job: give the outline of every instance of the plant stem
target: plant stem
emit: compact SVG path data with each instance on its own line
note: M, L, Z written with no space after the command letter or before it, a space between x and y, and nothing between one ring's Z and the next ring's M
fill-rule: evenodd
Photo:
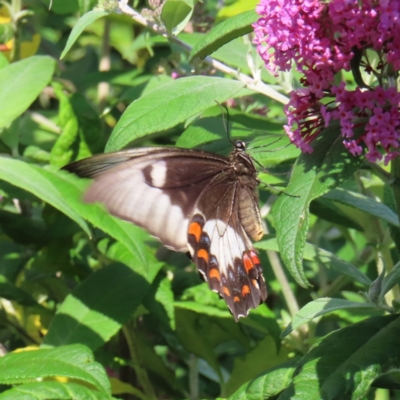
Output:
M228 66L227 65L208 56L203 61L210 65L214 68L218 70L234 77L245 84L247 88L262 94L283 104L288 104L288 98L284 95L271 88L271 87L256 79L254 79ZM119 0L119 10L123 13L130 16L133 20L166 38L173 41L189 52L192 50L192 46L189 45L173 35L168 35L166 30L156 23L148 20L139 13L133 9L127 4L127 0Z
M110 55L110 21L107 17L104 20L104 29L102 41L101 56L99 66L99 71L109 71L111 66ZM98 98L100 115L103 112L105 107L110 88L110 84L107 82L100 82L98 85Z
M280 284L283 296L287 305L289 312L292 317L299 311L299 306L292 290L290 286L280 260L276 252L270 250L266 250L267 255L274 273L277 279ZM269 203L266 203L261 211L262 217L264 217L268 214L271 207ZM269 233L267 225L264 228L265 233L268 234Z
M199 399L199 387L198 366L198 359L196 355L192 354L190 355L189 364L189 384L190 400L195 400Z
M139 342L136 335L136 330L137 328L133 320L129 322L122 328L128 345L133 367L137 375L139 381L143 389L143 391L147 400L157 400L157 398L152 385L148 376L145 368L142 363L142 359L140 353L138 343Z

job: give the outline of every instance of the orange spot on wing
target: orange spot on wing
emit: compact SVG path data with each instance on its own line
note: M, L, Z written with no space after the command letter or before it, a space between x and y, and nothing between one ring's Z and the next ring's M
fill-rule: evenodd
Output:
M243 256L243 260L246 271L248 272L252 269L254 268L253 262L247 254L244 254Z
M230 293L229 289L225 286L223 286L223 291L225 295L230 297L231 294Z
M254 264L260 264L260 261L257 255L254 251L250 251L250 255L251 259Z
M191 234L195 236L196 242L199 242L202 230L202 229L201 225L197 222L192 222L189 226L188 233Z
M214 268L210 270L209 277L212 278L216 278L219 282L220 280L220 275L219 271L215 268Z
M209 255L207 251L203 249L201 249L197 252L197 256L198 258L202 258L204 259L207 264L209 260Z
M237 302L240 302L240 298L237 296L235 296L233 300L234 300L235 304Z
M242 288L242 296L244 297L246 295L250 294L250 287L248 285L244 285Z

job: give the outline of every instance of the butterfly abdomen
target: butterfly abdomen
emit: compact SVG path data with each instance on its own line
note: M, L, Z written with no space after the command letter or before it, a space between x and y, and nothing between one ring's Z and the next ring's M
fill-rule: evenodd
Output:
M245 231L250 238L255 241L259 241L263 235L263 230L261 218L259 211L258 203L258 199L256 193L252 190L243 186L239 191L239 212L240 220Z

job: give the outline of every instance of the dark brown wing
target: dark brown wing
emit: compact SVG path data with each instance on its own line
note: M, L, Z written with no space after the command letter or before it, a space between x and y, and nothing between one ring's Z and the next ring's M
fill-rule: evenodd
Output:
M166 246L177 251L187 251L187 233L189 221L193 214L193 210L201 193L213 178L229 166L228 160L224 157L210 153L192 150L169 148L142 148L95 156L69 165L63 168L83 177L94 177L94 182L89 188L85 196L85 202L100 202L104 204L111 214L132 222L146 229Z

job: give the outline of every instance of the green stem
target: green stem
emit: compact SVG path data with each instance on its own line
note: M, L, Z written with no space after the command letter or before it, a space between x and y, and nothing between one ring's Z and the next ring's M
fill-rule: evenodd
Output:
M190 400L195 400L199 399L199 386L198 365L198 357L193 354L190 355L189 364L189 382Z
M144 398L147 400L157 400L156 394L148 376L147 372L142 362L142 358L140 354L139 345L138 346L139 341L136 335L136 330L137 328L133 320L129 322L122 328L127 342L132 362L132 366L136 373L139 381L143 389L145 396Z
M14 33L14 43L12 53L12 59L17 62L20 58L20 41L19 22L17 18L17 16L21 10L22 8L22 0L12 0L12 5L13 13L11 17L12 17L12 22Z
M111 24L109 19L105 17L104 22L104 29L102 42L101 55L99 66L99 71L109 71L111 67L110 46L110 32ZM109 93L110 87L109 83L105 82L101 82L98 86L98 98L100 115L104 111Z

